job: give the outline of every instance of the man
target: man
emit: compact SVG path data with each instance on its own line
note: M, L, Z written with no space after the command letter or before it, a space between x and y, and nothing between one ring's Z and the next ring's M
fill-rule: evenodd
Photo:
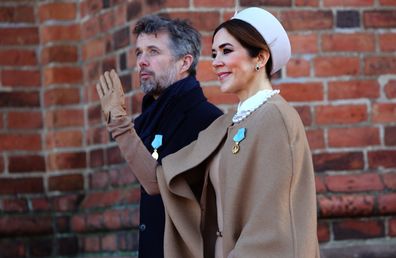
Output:
M211 124L222 112L207 101L198 82L195 77L197 65L201 49L200 34L184 21L164 19L158 16L150 15L142 18L135 24L134 33L137 37L135 50L141 87L145 95L143 99L141 115L134 120L134 128L146 147L157 161L161 164L161 159L168 155L175 152L195 140L199 132ZM139 238L139 258L163 258L163 247L165 216L163 203L160 195L150 195L141 187ZM106 107L102 103L102 107L107 115L107 123L112 118L122 117L126 115L125 109ZM116 74L112 71L101 77L102 82L115 78ZM103 96L99 86L97 86L101 101Z

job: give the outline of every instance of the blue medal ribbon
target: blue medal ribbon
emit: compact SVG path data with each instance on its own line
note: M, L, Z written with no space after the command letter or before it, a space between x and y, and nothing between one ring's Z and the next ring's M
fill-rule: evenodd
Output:
M156 134L153 141L152 141L151 145L154 149L158 149L162 144L162 140L163 136L159 134Z
M246 128L240 128L234 136L233 138L234 142L237 142L238 143L244 139L245 139L245 136Z

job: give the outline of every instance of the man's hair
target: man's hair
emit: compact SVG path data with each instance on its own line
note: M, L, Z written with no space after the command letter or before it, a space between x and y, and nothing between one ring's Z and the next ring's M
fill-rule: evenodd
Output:
M148 34L156 34L160 32L164 32L168 33L170 40L170 46L171 51L176 59L182 58L184 56L188 54L192 55L193 61L188 71L190 75L196 75L196 68L200 54L201 50L201 36L199 32L195 29L185 20L174 19L169 19L155 15L147 15L138 20L134 28L133 33L138 37L141 33Z

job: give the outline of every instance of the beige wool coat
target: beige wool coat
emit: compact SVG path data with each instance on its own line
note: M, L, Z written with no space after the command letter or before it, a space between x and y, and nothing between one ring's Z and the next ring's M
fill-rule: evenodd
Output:
M163 167L158 169L157 175L159 179L161 192L167 211L165 250L167 257L203 257L202 249L213 255L213 240L216 232L215 199L214 192L207 178L210 159L217 151L220 156L219 174L224 226L223 230L224 246L223 253L231 257L302 258L314 258L319 256L316 232L316 200L314 175L311 156L303 125L296 111L279 96L275 96L241 122L235 125L231 124L232 115L226 115L220 118L198 136L198 140L175 154L163 160ZM240 144L240 151L235 155L231 151L234 144L233 137L241 127L246 128L246 137ZM200 184L199 177L206 175L202 195L191 186ZM211 240L204 243L203 239Z
M223 218L223 252L226 258L319 258L317 230L315 183L311 155L302 122L297 112L279 95L275 95L240 123L232 124L232 114L224 115L216 120L205 130L201 132L197 140L174 154L168 156L162 160L162 166L156 166L156 177L149 179L148 187L157 181L165 205L166 215L164 251L166 258L212 258L214 254L214 244L217 229L216 196L208 178L210 163L214 155L219 155L220 161L219 171ZM231 150L234 144L233 137L241 127L246 128L246 137L240 144L240 151L234 155ZM153 168L139 156L145 170ZM136 155L138 147L129 145Z

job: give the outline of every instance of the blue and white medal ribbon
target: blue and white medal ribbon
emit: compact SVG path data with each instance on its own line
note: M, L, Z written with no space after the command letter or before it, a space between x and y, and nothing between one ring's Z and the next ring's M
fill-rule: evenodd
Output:
M237 154L239 152L240 148L239 143L244 139L245 139L246 128L240 128L234 136L233 138L234 144L234 146L232 148L232 152L233 154Z
M154 150L152 154L152 157L156 160L158 160L159 155L157 151L157 150L162 144L162 138L163 136L159 134L156 134L153 141L152 140L151 146L152 146Z

